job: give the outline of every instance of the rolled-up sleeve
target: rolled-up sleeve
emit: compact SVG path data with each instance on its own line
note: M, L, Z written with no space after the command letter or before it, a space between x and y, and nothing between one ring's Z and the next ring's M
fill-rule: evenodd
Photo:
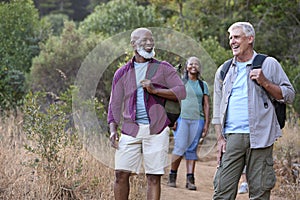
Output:
M165 65L167 67L163 68L166 70L162 73L164 73L165 80L167 85L166 87L170 89L176 96L178 100L179 101L180 101L186 98L186 93L185 86L183 82L177 72L174 67L167 62L161 62L161 65Z
M283 97L283 101L288 104L293 103L295 96L295 91L285 72L278 61L275 58L271 57L267 57L263 65L263 69L265 74L270 76L266 78L269 78L274 84L278 85L281 89ZM271 76L269 75L270 73L271 75Z

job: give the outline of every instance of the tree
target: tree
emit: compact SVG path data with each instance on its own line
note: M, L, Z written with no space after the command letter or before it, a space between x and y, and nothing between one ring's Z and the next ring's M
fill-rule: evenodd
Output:
M102 34L106 36L110 36L121 32L143 26L145 27L158 26L162 25L162 21L156 16L153 8L148 6L144 7L143 6L139 6L132 0L126 1L118 0L114 0L104 4L100 5L96 7L94 12L85 19L80 25L80 29L87 34L91 33Z
M47 15L48 14L62 14L71 15L75 12L74 11L71 7L72 7L72 1L68 0L34 0L36 6L39 10L40 15L43 16Z
M14 108L22 102L23 95L26 89L25 84L25 74L29 72L31 66L32 58L39 53L38 42L42 41L45 36L43 32L39 32L41 24L39 24L38 13L36 9L35 9L31 0L21 0L17 1L13 0L8 3L1 3L0 7L0 50L0 107L3 109L7 109Z
M157 12L164 16L166 20L166 25L174 29L189 35L199 41L203 42L211 37L216 38L222 47L229 50L227 29L233 23L237 21L248 21L252 23L256 31L256 35L255 50L259 52L267 54L274 57L283 63L283 67L291 80L299 76L300 72L299 65L299 61L300 47L299 49L300 38L299 34L300 30L300 13L298 8L299 0L259 0L247 1L237 0L233 1L213 0L215 1L207 0L198 1L194 0L187 1L179 0L174 0L167 3L155 0L151 0ZM299 85L299 81L295 81L294 86L298 91ZM167 15L162 11L171 10L172 15ZM290 64L294 67L293 73L290 73ZM298 103L296 100L293 107L297 108L296 104ZM214 53L209 45L210 53ZM216 59L215 63L220 63ZM296 112L300 113L299 108ZM297 93L297 99L299 98Z
M47 24L49 24L49 26L51 30L53 35L59 36L62 32L64 27L64 22L69 20L68 16L64 14L49 14L42 18L42 21Z
M86 38L77 30L74 22L66 21L63 32L60 36L51 36L45 44L41 44L41 51L39 56L33 59L33 63L30 76L31 80L31 88L35 91L40 90L48 92L52 92L57 95L58 95L62 92L66 91L73 82L76 77L77 72L80 67L81 63L90 50L95 46L96 41L93 41L93 39Z

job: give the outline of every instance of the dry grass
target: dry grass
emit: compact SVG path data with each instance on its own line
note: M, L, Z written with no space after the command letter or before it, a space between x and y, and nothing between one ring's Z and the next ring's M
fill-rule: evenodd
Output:
M284 199L296 200L300 198L300 138L299 131L300 133L299 121L294 123L288 123L287 125L283 130L283 137L278 140L275 144L274 149L274 154L275 162L274 167L276 172L277 178L277 182L275 187L273 191L276 195L281 197Z
M36 200L57 199L86 199L90 200L95 199L113 199L113 189L114 173L113 169L105 166L86 151L78 145L64 149L60 152L61 160L60 165L56 166L51 169L46 169L44 165L51 166L38 162L40 158L33 154L28 153L23 146L27 141L22 129L22 116L15 117L11 116L2 120L0 124L0 199L6 200L17 199L27 200L28 199ZM130 181L132 186L130 193L130 199L145 199L145 178L142 176L133 176Z
M62 160L60 164L52 169L45 169L42 163L36 162L40 159L35 155L28 153L23 146L27 141L22 129L22 116L15 117L11 115L10 117L3 119L0 124L0 199L6 200L17 199L27 200L28 199L36 200L55 199L86 199L90 200L95 199L103 199L108 200L113 199L113 191L114 171L97 160L88 152L78 144L64 149L60 152ZM275 163L275 167L277 175L277 183L273 192L284 199L299 199L300 194L299 183L300 182L299 175L300 154L299 125L293 126L288 124L284 130L283 136L275 145L274 151ZM146 199L146 183L144 175L140 175L131 177L131 184L130 199L135 200Z

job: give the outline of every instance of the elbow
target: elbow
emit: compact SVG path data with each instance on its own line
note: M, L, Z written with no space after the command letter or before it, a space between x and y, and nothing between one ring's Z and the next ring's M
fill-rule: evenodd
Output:
M295 97L296 93L295 95L295 90L293 88L289 88L285 90L284 88L281 88L281 92L282 90L281 95L283 97L279 98L282 99L285 103L290 104L292 104L294 101Z
M186 91L184 86L182 86L182 87L174 89L174 90L171 91L175 94L177 102L178 101L180 101L186 98Z

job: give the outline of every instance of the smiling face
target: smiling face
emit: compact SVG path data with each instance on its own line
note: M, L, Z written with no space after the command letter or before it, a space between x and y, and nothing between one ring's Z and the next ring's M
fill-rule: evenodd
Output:
M187 71L189 75L196 75L200 74L201 70L200 62L198 58L194 57L190 57L187 62L186 71Z
M155 56L154 47L154 41L153 36L150 30L143 28L139 28L134 31L131 36L131 43L133 48L136 52L137 53L144 58L147 59L153 58Z
M252 36L246 36L245 32L244 32L242 27L234 27L236 28L232 28L229 32L229 44L232 50L233 55L236 57L237 61L244 62L245 62L251 59L253 54L253 47L254 37Z

